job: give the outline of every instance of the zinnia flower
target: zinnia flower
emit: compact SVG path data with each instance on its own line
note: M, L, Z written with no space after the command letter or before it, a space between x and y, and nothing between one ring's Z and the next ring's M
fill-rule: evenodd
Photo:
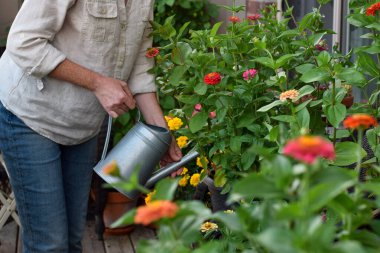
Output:
M380 9L380 2L379 2L377 3L376 3L372 5L368 8L367 7L366 14L368 16L375 16L376 11Z
M288 141L283 150L284 154L298 160L302 161L308 164L312 164L319 157L320 157L332 160L335 159L335 152L333 144L327 140L319 136L310 136L304 135L306 136L301 136L295 139Z
M289 90L281 93L280 96L280 100L282 101L286 101L288 99L296 99L294 98L298 97L299 93L297 90L293 89L291 90Z
M205 232L218 229L218 225L216 223L210 222L206 222L202 224L200 228L201 233L202 232Z
M180 175L184 175L187 174L188 170L186 167L182 167L182 171L181 171Z
M221 77L219 73L215 72L211 72L204 76L204 82L209 85L216 85L220 83L221 81Z
M196 165L202 168L203 168L203 163L202 165L201 158L202 160L202 161L206 163L207 165L209 163L208 159L205 157L199 158L201 157L197 157Z
M249 79L254 78L257 73L257 70L255 69L249 69L245 71L242 76L243 76L244 80L248 81Z
M347 117L343 122L343 124L345 128L354 129L362 128L363 129L367 129L371 127L372 126L377 126L378 124L375 118L372 116L365 114L354 114L352 115Z
M200 174L198 173L196 173L192 175L190 179L190 185L194 186L195 187L199 184L200 180Z
M183 124L182 120L180 118L176 117L171 119L167 122L167 123L169 127L170 130L176 130L180 129Z
M215 111L211 111L209 114L209 117L210 119L214 119L216 116L216 112Z
M230 16L229 19L232 23L237 23L241 21L239 17L235 16Z
M152 198L152 197L156 192L156 190L155 190L151 192L147 194L147 195L144 200L145 200L145 204L149 204L151 202Z
M176 140L179 147L182 148L186 147L188 139L188 137L186 136L181 136L176 139Z
M320 42L316 44L315 48L319 51L324 51L328 50L328 46L326 40L321 40Z
M178 185L182 187L183 187L187 186L190 176L187 174L186 174L179 180Z
M146 57L151 58L153 58L159 54L159 49L154 47L155 48L152 48L148 49L146 53Z
M156 200L158 201L153 201L145 206L141 206L137 208L136 213L134 220L135 224L149 225L150 224L163 218L171 218L175 216L178 211L178 206L174 203L170 201L166 200Z
M250 21L254 21L257 20L261 18L261 15L259 14L254 14L246 17L248 18L246 19L252 20Z
M103 168L103 172L104 174L116 177L119 177L120 175L120 171L118 166L115 160L112 161Z

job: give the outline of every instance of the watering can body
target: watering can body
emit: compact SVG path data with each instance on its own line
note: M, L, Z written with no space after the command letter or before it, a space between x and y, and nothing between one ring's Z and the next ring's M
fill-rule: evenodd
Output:
M172 139L170 132L164 128L147 124L138 121L135 126L130 130L108 154L108 155L94 167L94 171L107 183L117 183L123 180L128 181L132 175L137 171L138 181L140 185L146 185L148 181L147 187L151 187L160 179L169 175L189 161L198 156L198 153L194 151L190 154L185 156L181 161L171 164L161 169L157 172L153 173L163 156L167 153ZM115 177L104 173L103 168L115 160L120 170L120 177ZM137 190L127 191L114 187L119 191L131 199L136 199L141 193Z

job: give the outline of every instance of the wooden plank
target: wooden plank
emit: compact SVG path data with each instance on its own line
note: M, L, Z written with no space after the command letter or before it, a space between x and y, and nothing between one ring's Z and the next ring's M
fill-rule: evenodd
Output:
M104 237L104 239L105 249L106 253L135 253L133 246L128 235L108 235Z
M100 240L99 241L95 232L95 221L87 221L87 222L82 241L83 251L85 253L105 253L105 249L104 246L103 241Z
M155 233L153 229L142 226L137 226L135 230L130 234L130 236L132 243L133 247L135 250L136 252L136 248L138 244L138 242L142 239L152 239L156 237Z
M4 225L4 226L0 231L0 253L9 253L16 252L17 242L17 224L13 221Z

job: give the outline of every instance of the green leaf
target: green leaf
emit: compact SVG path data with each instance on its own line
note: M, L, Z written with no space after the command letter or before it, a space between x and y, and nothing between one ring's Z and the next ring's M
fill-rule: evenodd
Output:
M373 77L375 77L379 75L379 71L378 67L371 56L365 53L358 53L358 57L357 61L359 66L360 66L364 73L371 75Z
M273 226L272 226L260 233L256 238L265 248L263 252L284 253L291 253L298 252L296 248L293 245L293 241L295 240L294 236L295 236L293 232L286 229Z
M208 87L205 83L201 82L197 84L194 88L195 93L199 95L205 95L207 91Z
M358 156L358 149L361 148L361 153L360 155L362 159L366 156L366 152L361 147L361 146L356 143L350 142L337 142L335 148L336 157L335 159L332 163L333 165L340 166L347 166L352 164L358 161L359 157Z
M189 21L182 25L183 26L179 29L177 37L177 40L179 40L185 30L190 24L191 22Z
M279 116L275 116L271 117L272 119L282 122L292 123L296 121L297 120L293 117L295 116L287 115L277 115Z
M236 201L245 198L251 198L253 197L270 199L273 198L279 198L284 194L278 189L277 189L275 183L270 180L264 176L255 173L251 173L246 177L240 180L235 182L232 187L232 191L230 195L230 200Z
M304 96L312 93L315 89L313 86L307 85L302 86L299 90L298 89L299 94L296 99L294 99L295 101Z
M235 152L236 153L240 153L241 148L241 144L242 144L240 136L232 136L230 139L230 145L231 151Z
M372 19L367 16L360 14L350 14L347 19L348 23L352 24L354 26L359 27L363 27L368 25L372 23L373 21L373 19Z
M154 195L153 193L152 200L173 200L178 184L179 179L165 178L157 182L155 189L156 191Z
M345 106L341 104L338 104L334 105L327 105L326 108L326 116L329 122L337 129L340 123L346 116L346 112L347 110Z
M174 86L178 86L180 84L180 80L181 80L184 74L185 74L189 67L187 66L176 66L171 73L172 73L169 77L169 83L173 85Z
M309 83L319 81L319 82L328 80L331 77L328 69L326 68L315 68L304 73L300 79L301 81L305 83Z
M219 29L223 22L217 22L217 24L216 22L210 32L210 36L215 36L217 33Z
M284 65L289 61L299 55L300 54L287 54L280 57L280 58L276 60L275 65L275 69L281 68Z
M340 72L336 74L336 76L337 78L345 81L350 84L359 86L360 87L364 87L367 82L367 81L363 74L355 69L353 68L343 68Z
M303 74L306 72L310 71L311 70L316 67L314 64L307 63L305 64L300 65L295 68L298 73Z
M254 61L259 63L260 64L261 64L275 70L276 69L274 60L272 58L266 57L257 57L259 58L255 58Z
M116 228L122 226L130 225L134 223L134 218L136 214L136 209L133 209L124 214L118 219L113 223L111 224L111 228Z
M259 112L265 112L279 105L281 105L285 103L284 101L276 100L275 101L267 105L262 107L257 110Z
M327 204L331 200L347 190L347 189L355 184L355 180L338 180L340 181L325 182L321 182L312 188L304 197L301 201L303 205L306 210L310 210L312 212L319 210Z
M302 110L297 113L297 119L299 123L300 126L305 129L309 129L310 119L310 115L307 109L308 108L303 108Z
M176 46L172 51L172 53L171 58L174 63L180 65L185 65L185 62L186 60L192 52L192 49L189 44L188 44L184 42L178 42Z
M208 115L206 112L202 111L198 113L191 118L190 117L189 125L190 131L193 133L195 133L202 129L205 125L207 123Z
M331 57L329 53L326 51L321 52L316 58L318 63L318 66L328 66L330 61L331 61Z

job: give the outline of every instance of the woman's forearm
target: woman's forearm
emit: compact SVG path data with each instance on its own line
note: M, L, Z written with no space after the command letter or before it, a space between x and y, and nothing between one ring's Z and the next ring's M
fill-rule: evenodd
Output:
M136 94L135 97L136 102L138 107L143 115L146 122L150 124L160 126L166 128L168 128L166 121L165 121L163 113L160 106L157 98L157 94L154 92L149 92L151 93L146 93Z

